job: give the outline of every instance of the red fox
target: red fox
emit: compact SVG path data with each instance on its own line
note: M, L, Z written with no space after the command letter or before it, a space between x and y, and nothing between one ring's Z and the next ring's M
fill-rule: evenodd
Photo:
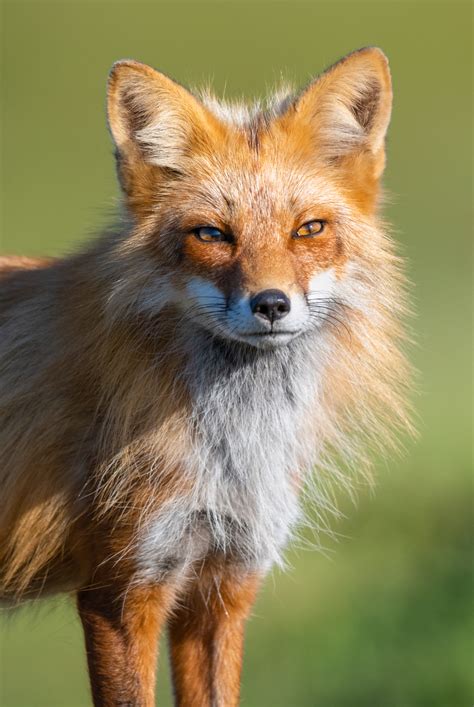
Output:
M297 94L279 92L266 102L244 105L221 102L207 94L194 94L150 67L128 59L112 67L108 87L108 117L125 204L123 222L71 257L56 260L2 259L0 313L0 595L9 605L60 592L74 592L84 631L94 705L153 705L158 634L167 627L176 703L182 707L238 705L244 626L261 583L302 521L301 498L311 486L317 514L331 508L331 482L345 481L347 469L369 470L368 447L386 448L410 422L406 401L411 372L403 351L406 299L403 266L377 214L386 135L391 109L391 80L386 56L377 48L364 48L343 58Z

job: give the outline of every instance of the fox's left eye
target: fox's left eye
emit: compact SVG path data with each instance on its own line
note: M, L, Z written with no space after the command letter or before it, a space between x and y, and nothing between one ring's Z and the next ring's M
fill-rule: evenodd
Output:
M208 226L197 228L193 231L196 237L200 240L204 242L217 242L228 241L230 240L229 236L217 228Z
M296 238L301 238L312 237L321 234L323 231L325 226L325 222L321 220L313 220L302 225L294 232L293 237Z

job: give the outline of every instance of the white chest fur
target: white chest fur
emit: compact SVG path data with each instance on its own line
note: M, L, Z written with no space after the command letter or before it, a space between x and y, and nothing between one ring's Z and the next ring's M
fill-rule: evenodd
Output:
M204 338L194 342L185 374L193 402L189 428L191 442L183 472L192 491L169 500L146 525L139 541L138 560L140 575L159 580L167 572L183 568L210 553L225 555L228 560L253 569L264 570L281 559L281 553L299 516L297 478L311 467L316 453L313 423L318 390L318 369L307 343L300 341L296 345L271 352L233 350Z

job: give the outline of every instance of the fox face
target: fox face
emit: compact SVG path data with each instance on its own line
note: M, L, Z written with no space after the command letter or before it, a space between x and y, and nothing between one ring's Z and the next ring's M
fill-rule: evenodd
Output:
M158 229L161 234L157 257L161 267L168 270L173 299L191 317L218 336L237 340L259 347L279 346L288 342L323 320L346 257L337 223L338 217L327 187L318 177L279 156L278 160L271 158L272 144L263 146L258 155L252 155L250 147L241 146L240 154L247 152L245 165L237 164L225 174L213 169L216 176L200 182L197 174L174 185L176 203L166 217L173 220L172 227ZM301 183L312 186L301 193ZM223 155L222 161L231 159Z
M277 96L270 105L247 108L223 105L206 95L199 99L157 71L136 62L118 62L112 71L109 86L109 123L117 148L119 175L136 228L132 237L151 274L145 287L142 306L152 314L169 305L177 307L185 317L218 337L260 348L274 348L338 320L356 260L366 257L369 246L364 240L376 207L379 179L384 167L384 138L390 115L391 102L390 79L386 59L378 49L366 49L350 55L322 75L297 97Z

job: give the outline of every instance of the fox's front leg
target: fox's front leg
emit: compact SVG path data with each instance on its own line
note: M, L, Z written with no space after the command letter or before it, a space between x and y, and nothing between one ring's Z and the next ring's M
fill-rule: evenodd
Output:
M260 581L259 576L205 567L189 587L185 597L181 596L169 622L170 649L176 704L180 707L235 707L239 702L244 629L245 621L253 604Z
M124 592L111 589L84 589L78 593L78 607L84 630L93 702L96 707L152 707L154 703L155 673L159 632L173 601L174 591L172 587L160 586L130 588Z

